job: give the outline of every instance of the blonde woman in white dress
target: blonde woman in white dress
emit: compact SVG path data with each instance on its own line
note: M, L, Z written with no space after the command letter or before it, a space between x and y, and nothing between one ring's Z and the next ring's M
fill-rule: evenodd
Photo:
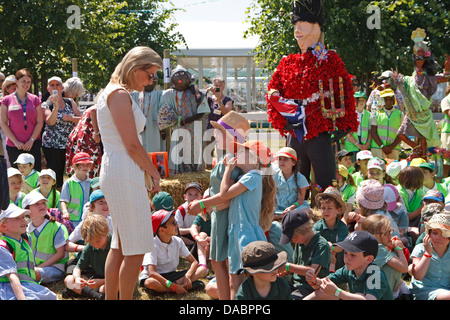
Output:
M144 254L154 249L151 219L151 210L147 192L158 192L160 188L160 177L142 144L140 133L144 130L146 119L138 105L131 99L130 94L133 90L142 91L145 86L152 84L153 78L158 69L162 67L162 60L156 52L147 47L136 47L128 52L123 59L117 66L108 84L99 98L98 103L98 122L104 148L104 152L100 174L100 186L108 202L114 233L110 249L105 266L105 299L110 300L120 299L124 300L131 300L142 262ZM152 190L147 190L144 176L146 172L153 180L154 186Z

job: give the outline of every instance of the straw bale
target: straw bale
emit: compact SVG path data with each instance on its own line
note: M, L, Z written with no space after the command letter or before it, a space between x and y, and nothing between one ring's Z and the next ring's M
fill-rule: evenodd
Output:
M174 175L167 178L161 178L161 191L164 191L170 194L174 200L174 207L177 207L185 202L184 197L184 189L187 184L191 182L199 182L202 186L204 192L209 188L210 180L210 171L204 171L202 172L191 172L179 174ZM151 198L155 195L153 194L149 197Z

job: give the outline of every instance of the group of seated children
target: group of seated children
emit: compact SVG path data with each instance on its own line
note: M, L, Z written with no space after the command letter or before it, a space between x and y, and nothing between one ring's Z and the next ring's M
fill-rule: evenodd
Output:
M422 159L389 162L372 156L369 150L358 151L353 165L352 154L343 149L339 154L337 185L318 193L314 199L315 207L311 207L311 199L307 199L308 181L299 171L296 151L286 147L277 152L276 161L265 163L263 167L272 169L273 212L270 224L260 218L264 237L255 237L238 251L240 261L235 261L235 254L231 255L232 277L238 280L231 299L289 299L300 300L329 299L368 299L387 300L407 298L437 300L450 298L450 254L448 249L450 238L450 212L445 210L448 182L436 183L434 165ZM92 299L104 299L104 267L110 244L112 229L108 206L97 179L90 180L87 175L92 162L88 154L76 154L73 163L74 175L65 181L60 194L56 193L54 171L47 169L39 173L25 172L29 176L38 175L37 184L33 190L23 191L24 174L13 168L8 169L11 204L0 216L0 254L3 260L0 269L2 299L56 299L55 294L39 284L63 280L66 287L63 298L84 297ZM184 203L175 209L173 196L162 190L151 199L155 250L145 254L139 280L140 286L152 295L171 293L178 294L204 289L213 298L218 298L220 289L208 273L211 238L211 214L215 206L206 206L210 194L196 181L187 184L184 190ZM223 179L222 184L236 196L226 203L232 208L239 204L240 210L230 210L230 219L242 222L250 217L252 201L242 202L236 188ZM257 186L250 183L253 171L243 165L239 181L245 188L242 192L257 190ZM227 158L223 161L226 176L240 158ZM199 205L202 211L195 216L188 210ZM188 267L180 266L180 257L187 261ZM411 275L411 282L407 284L405 275ZM206 277L210 279L206 286L201 279ZM245 239L245 235L238 238L239 243ZM69 259L69 252L73 252L73 258Z

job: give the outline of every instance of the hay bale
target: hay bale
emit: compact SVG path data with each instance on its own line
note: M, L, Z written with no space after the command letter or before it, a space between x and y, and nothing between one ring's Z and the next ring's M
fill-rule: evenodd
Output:
M174 175L167 178L162 178L160 183L161 187L161 191L164 191L170 194L174 200L174 204L175 208L184 203L184 189L187 184L191 182L197 182L201 184L204 191L209 188L210 180L210 171L205 171L201 172L191 172L179 174Z

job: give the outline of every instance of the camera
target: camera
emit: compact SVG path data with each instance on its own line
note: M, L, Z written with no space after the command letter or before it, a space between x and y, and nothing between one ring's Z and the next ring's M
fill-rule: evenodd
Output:
M220 92L220 88L216 87L218 88L215 88L215 92Z

